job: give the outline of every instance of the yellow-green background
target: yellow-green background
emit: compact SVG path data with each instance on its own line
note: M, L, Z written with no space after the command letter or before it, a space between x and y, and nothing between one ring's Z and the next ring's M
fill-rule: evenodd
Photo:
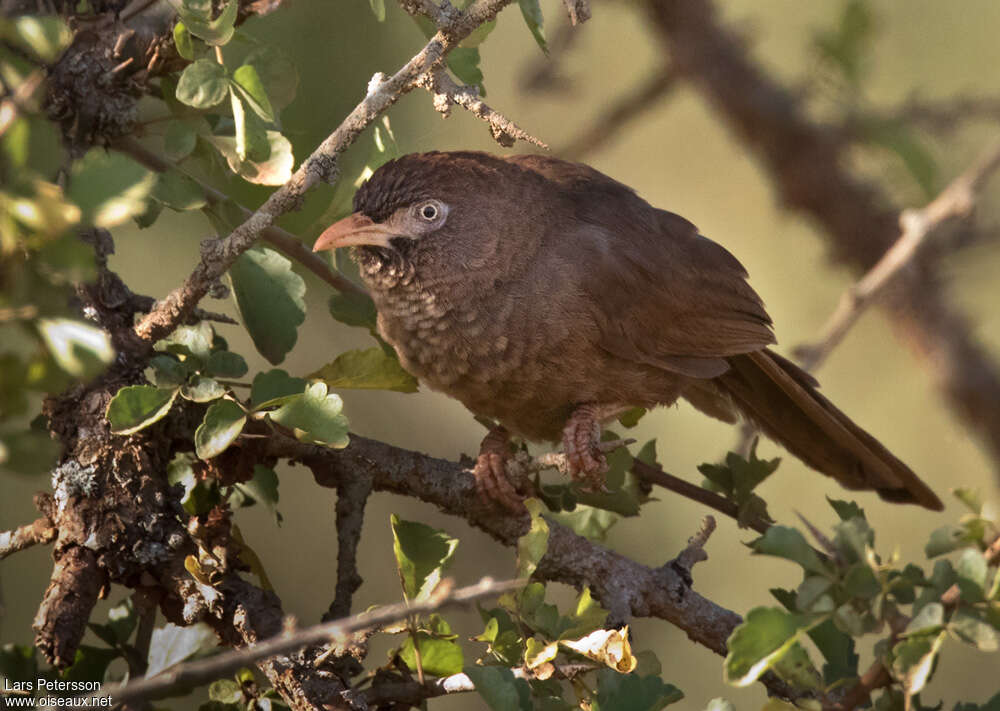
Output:
M824 239L808 221L780 209L765 174L698 96L684 86L586 160L634 188L653 204L682 213L741 259L774 318L782 349L816 336L852 274L826 264ZM995 475L981 449L947 411L927 375L878 310L863 318L819 373L827 394L892 448L948 500L944 515L884 504L871 494L856 497L878 530L877 549L921 563L927 533L961 514L946 490L957 485L981 487L989 500L1000 501ZM523 89L528 70L544 60L514 7L505 11L482 51L489 103L556 148L569 142L616 96L641 82L662 61L661 48L636 3L599 3L572 50L558 62L569 87L558 93L532 94ZM305 156L361 97L375 71L392 72L423 45L419 30L390 2L386 24L376 23L363 0L335 3L298 2L246 25L247 31L279 45L292 56L302 76L297 99L283 114L284 132L294 141L297 160ZM874 52L866 71L869 98L886 107L915 93L927 97L995 93L1000 87L1000 4L990 0L881 2L872 3L880 23ZM281 469L281 529L261 510L242 511L237 517L249 542L259 554L289 613L305 624L316 621L332 599L335 564L334 492L316 487L306 469ZM355 609L400 598L388 524L390 511L443 528L462 539L452 573L460 584L513 573L513 553L457 520L411 499L377 493L367 509L359 569L366 582L357 595ZM435 393L342 392L354 432L451 459L475 451L483 431L461 406ZM816 68L809 41L815 28L832 26L841 10L838 2L734 1L720 3L720 15L747 35L757 59L790 86L800 87ZM110 264L138 291L161 297L191 269L210 227L201 216L164 213L152 230L116 230L117 253ZM794 566L748 555L742 543L752 536L722 519L708 547L710 558L695 569L695 590L740 613L757 604L773 604L767 588L799 583ZM688 694L675 708L700 710L712 696L726 696L741 709L758 709L765 700L761 688L729 689L722 682L721 661L665 622L642 619L633 626L635 647L654 649L663 663L663 676ZM638 429L639 441L656 436L663 467L697 482L696 464L716 458L735 442L736 432L681 405L645 418ZM607 545L647 565L660 565L680 550L706 510L665 492L637 518L621 521L612 531ZM458 108L447 122L434 114L427 94L417 90L389 112L402 150L475 148L497 151L484 125ZM972 316L979 336L1000 359L1000 288L993 279L1000 250L987 244L949 261L950 296ZM329 288L301 269L309 285L307 322L299 329L299 344L282 366L295 374L309 373L345 349L370 345L366 332L337 325L324 308ZM0 641L29 642L30 623L51 568L50 550L38 547L0 563L4 606ZM776 518L791 523L798 512L822 528L834 522L824 497L849 495L789 458L761 491ZM923 699L983 701L1000 689L995 672L999 660L949 641L934 681ZM944 180L961 171L993 137L996 127L980 124L949 141L931 141ZM46 480L1 473L0 531L32 520L31 493L48 487ZM325 187L310 196L304 211L283 223L311 243L333 192ZM252 371L267 368L239 327L223 327L232 348L248 356ZM922 200L898 167L885 160L892 185L912 205ZM432 708L482 708L477 698L467 695L431 703ZM457 631L467 638L481 631L475 615L454 615ZM550 37L565 20L561 4L544 3ZM370 138L365 134L346 162L356 168L368 153ZM980 208L984 220L994 216L998 188L992 188ZM239 198L250 204L267 194L265 189L238 187ZM874 637L861 640L862 664L868 664ZM376 643L369 661L381 663L385 646ZM229 301L206 303L207 308L233 310ZM553 597L569 597L552 585Z

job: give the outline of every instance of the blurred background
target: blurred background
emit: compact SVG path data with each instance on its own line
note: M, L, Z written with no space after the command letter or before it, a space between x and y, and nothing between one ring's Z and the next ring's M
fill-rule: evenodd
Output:
M741 259L774 319L781 351L815 338L853 274L828 264L824 239L809 222L777 205L767 177L701 98L682 85L581 160L633 187L652 204L684 215ZM929 378L877 308L869 311L817 373L828 397L881 439L947 501L945 514L885 504L873 495L851 495L789 457L759 491L780 523L794 523L798 513L823 529L835 521L825 496L857 499L878 531L877 550L922 563L927 532L957 518L961 507L946 493L951 486L979 487L987 500L1000 501L996 475L978 446L945 407ZM558 52L553 40L567 22L561 2L543 2L553 58L543 56L514 7L504 11L481 53L488 102L557 151L584 132L610 101L649 78L667 59L641 10L628 2L598 2L570 48ZM296 63L300 77L297 98L282 114L284 132L293 142L298 163L362 97L371 74L394 71L423 45L423 36L409 17L389 2L387 20L379 25L363 0L334 3L291 3L268 17L251 20L245 30L282 48ZM864 100L888 108L914 95L929 98L1000 93L1000 5L992 0L880 2L868 2L876 24L864 67ZM334 492L316 487L307 469L281 469L280 528L266 510L242 510L236 518L290 613L306 624L317 621L333 597L335 565ZM356 607L400 599L389 525L390 513L438 527L462 539L451 574L462 584L514 573L514 553L457 520L412 500L376 493L368 506L359 564L365 584L355 597ZM815 33L837 26L844 10L840 2L725 0L717 4L723 20L746 35L755 58L789 87L811 91L825 82L814 44ZM414 395L365 391L342 392L353 432L449 459L475 453L484 431L458 403L424 390ZM161 298L189 272L210 229L202 215L166 213L148 233L120 227L110 265L136 290ZM773 603L767 588L798 585L797 568L770 559L750 557L742 542L754 537L720 516L719 529L708 545L709 560L694 569L696 591L741 614L754 605ZM761 708L763 688L734 689L723 685L721 661L665 622L644 620L634 626L634 647L657 652L665 678L686 692L677 709L702 709L711 697L725 696L739 708ZM634 435L641 442L654 437L665 470L698 483L697 464L716 460L737 443L738 432L682 405L647 415ZM658 566L681 550L707 510L684 499L658 491L640 517L621 520L611 531L607 545L647 565ZM433 112L428 94L416 90L389 112L401 151L468 149L500 151L483 124L457 107L448 121ZM981 340L1000 359L1000 284L996 279L1000 247L988 243L961 251L946 263L951 296L975 322ZM326 309L329 287L300 268L308 284L308 315L296 347L281 367L296 375L311 372L344 350L372 345L367 332L337 324ZM50 549L39 546L0 564L4 612L0 640L30 643L32 618L51 569ZM955 644L923 699L984 701L997 691L996 660ZM938 189L969 165L995 137L996 126L980 122L944 139L921 137L936 166L933 179ZM874 152L858 156L858 166L887 186L900 204L918 207L928 199L896 154ZM0 470L0 531L33 520L32 492L48 489L48 481ZM333 189L324 187L311 193L303 209L280 223L309 244L330 221ZM247 356L252 372L268 368L240 327L222 327L232 349ZM368 133L347 154L345 175L353 180L371 148ZM225 189L247 205L257 205L269 190L235 182ZM454 615L453 625L464 639L482 631L477 614ZM465 695L430 702L433 709L480 708L477 697ZM997 213L1000 182L987 190L979 207L984 222ZM555 80L541 87L532 78L551 61ZM236 314L230 301L205 303L205 307ZM374 647L369 661L379 664L389 643ZM779 448L764 442L761 456L779 456Z

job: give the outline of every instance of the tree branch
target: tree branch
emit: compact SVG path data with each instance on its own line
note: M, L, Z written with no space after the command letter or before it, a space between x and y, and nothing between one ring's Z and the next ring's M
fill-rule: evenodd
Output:
M664 41L676 70L696 87L770 172L776 191L785 205L809 215L824 229L837 259L863 271L872 267L899 236L899 212L881 190L858 179L845 169L850 142L809 118L794 95L776 82L751 60L741 40L718 22L710 0L647 0L650 22ZM985 442L1000 476L1000 369L978 341L965 317L946 302L939 282L926 277L897 280L883 302L900 334L931 373L948 403L971 432Z
M834 348L839 344L870 304L874 302L901 271L913 263L926 240L953 218L967 218L973 211L978 194L1000 165L1000 143L982 155L980 160L950 183L936 198L920 210L903 210L900 216L902 234L875 265L843 293L836 309L822 329L822 335L817 342L797 347L793 352L807 370L813 369L822 363Z
M56 539L57 531L47 517L42 517L29 524L21 526L11 531L0 532L0 561L12 554L31 547L37 544L47 544Z
M245 666L310 645L346 637L357 631L374 628L404 619L413 614L420 614L460 606L523 586L523 581L495 582L487 577L475 585L455 590L443 583L436 594L426 601L412 604L402 603L382 607L373 611L291 632L199 661L179 665L154 676L125 684L107 687L84 698L92 705L95 700L108 697L117 705L159 698L179 689L201 685L230 674Z

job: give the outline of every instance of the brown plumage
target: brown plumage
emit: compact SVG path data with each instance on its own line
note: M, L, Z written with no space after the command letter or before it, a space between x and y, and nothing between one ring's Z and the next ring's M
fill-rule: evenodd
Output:
M381 167L355 195L355 214L329 228L316 243L315 250L350 245L377 307L379 331L396 349L404 366L429 386L457 398L474 412L494 418L504 425L486 438L475 472L484 494L516 509L520 497L503 475L507 430L533 440L564 440L572 474L595 480L603 472L603 455L595 448L600 425L629 407L671 404L681 396L710 416L733 422L741 413L806 463L849 488L874 490L884 499L941 509L941 501L910 469L821 395L812 377L767 347L775 342L770 319L739 261L682 217L650 206L629 188L588 167L543 156L495 157L482 152L410 154Z

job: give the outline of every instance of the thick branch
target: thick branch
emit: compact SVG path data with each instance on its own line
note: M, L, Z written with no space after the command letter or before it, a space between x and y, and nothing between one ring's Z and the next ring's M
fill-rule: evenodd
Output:
M693 83L770 172L776 190L784 204L808 215L822 226L838 259L862 271L871 268L899 236L899 210L892 207L888 196L874 186L861 181L845 169L849 144L836 132L811 121L794 96L751 60L739 38L719 23L710 0L648 0L651 23L665 41L673 65L683 77ZM895 326L935 379L947 401L970 430L984 440L1000 472L1000 373L963 315L946 302L939 283L927 277L902 279L886 293L885 305Z
M741 620L739 615L716 604L694 591L673 566L651 568L579 536L567 528L550 520L549 547L535 574L538 579L562 582L578 588L589 587L615 619L626 620L631 617L656 617L667 620L682 630L694 641L721 655L726 655L726 640ZM472 474L460 464L401 449L353 434L350 446L340 451L301 443L280 434L266 441L267 455L302 461L309 467L320 485L336 489L341 480L363 473L371 477L375 490L392 492L432 503L446 513L461 517L507 546L513 546L528 527L528 515L512 516L485 503L479 496ZM772 693L791 700L802 695L776 678L768 675L763 681Z

